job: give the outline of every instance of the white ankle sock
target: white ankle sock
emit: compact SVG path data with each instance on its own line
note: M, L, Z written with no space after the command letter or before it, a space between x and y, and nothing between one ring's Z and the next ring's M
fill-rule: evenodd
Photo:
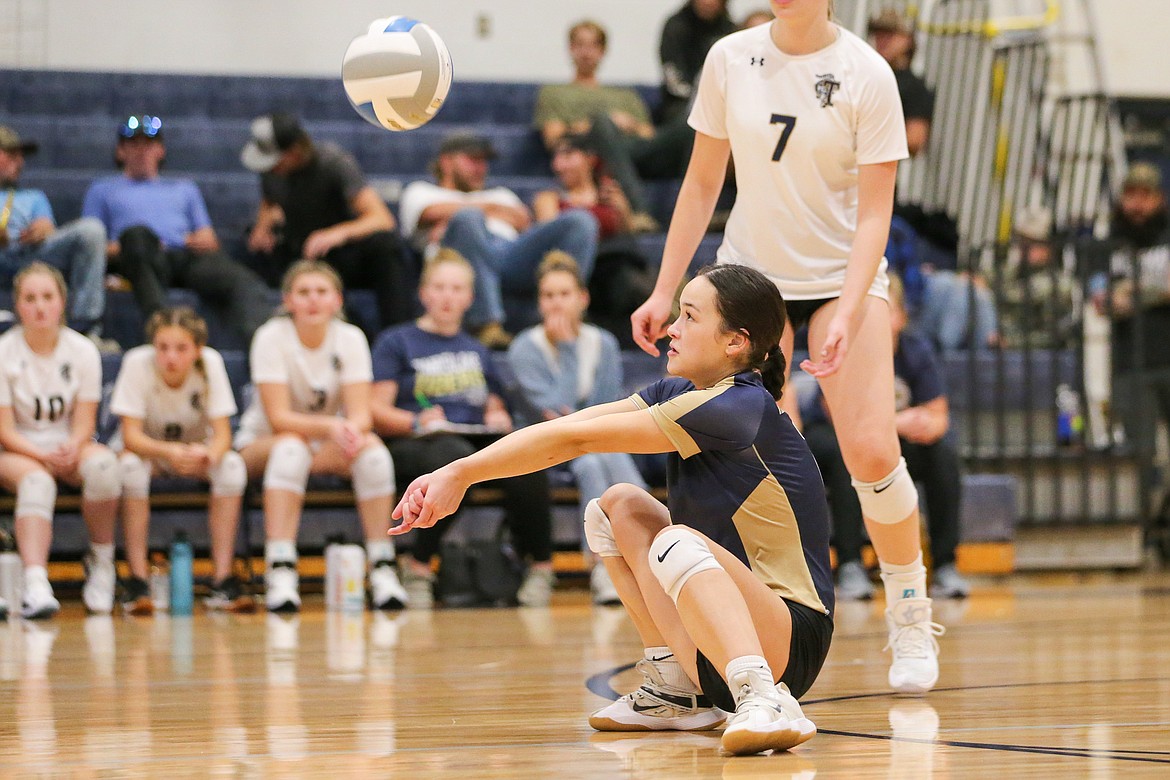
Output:
M395 549L392 541L379 539L371 539L366 541L365 545L369 566L372 567L378 563L384 561L393 561L395 558Z
M927 597L926 582L926 572L920 552L914 561L908 564L900 565L880 562L881 578L884 584L887 607L891 607L898 601L905 598L923 598Z
M102 562L111 562L114 560L115 546L112 542L107 544L91 544L90 549L96 559Z
M291 540L271 540L265 543L265 562L270 564L275 561L290 562L296 562L297 558L297 553L295 541Z
M768 684L771 688L774 684L774 678L771 670L765 658L761 656L750 655L734 658L728 663L725 669L725 677L738 705L741 695L741 686L746 683L752 686L753 691L760 685Z
M644 652L645 659L652 663L662 678L664 683L673 689L680 691L698 693L699 689L687 675L668 646L645 647Z
M23 571L25 582L33 582L42 580L48 582L46 567L40 566L26 566Z

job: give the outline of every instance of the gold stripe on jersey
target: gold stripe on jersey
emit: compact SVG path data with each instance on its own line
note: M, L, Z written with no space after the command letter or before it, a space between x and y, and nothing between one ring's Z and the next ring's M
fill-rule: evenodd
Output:
M828 610L819 597L805 558L797 520L784 488L770 472L736 511L732 518L753 571L768 587L783 597L827 614Z
M677 421L690 412L734 386L734 376L730 376L708 388L688 391L650 407L651 415L660 429L684 459L700 453L701 449L691 436Z

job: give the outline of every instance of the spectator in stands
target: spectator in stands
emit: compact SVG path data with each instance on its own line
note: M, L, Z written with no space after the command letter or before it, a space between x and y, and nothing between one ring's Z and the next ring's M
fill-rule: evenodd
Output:
M535 269L547 251L557 248L567 252L577 260L584 278L591 278L597 248L598 224L594 215L574 209L545 222L533 224L531 212L514 192L504 187L484 188L490 160L496 156L490 141L478 135L454 132L442 141L433 169L437 183L418 180L405 187L398 207L404 232L429 257L441 246L452 248L470 262L474 270L475 295L465 318L482 343L492 348L505 348L512 338L504 328L505 314L502 295L504 291L535 297Z
M101 338L101 320L105 309L106 232L99 220L84 218L57 227L48 198L40 190L18 187L25 159L38 151L38 143L24 140L11 128L0 126L0 283L8 284L19 270L35 260L41 260L65 273L74 292L69 319L72 327L88 336L102 351L117 352L121 350L113 340Z
M1017 348L1027 345L1034 347L1061 347L1066 345L1080 323L1079 311L1074 302L1080 292L1074 274L1075 263L1071 246L1066 247L1067 261L1053 254L1051 212L1045 207L1028 207L1017 214L1014 225L1014 240L1008 254L1007 262L998 276L999 300L1001 310L1000 325L1005 346Z
M394 217L376 190L369 184L352 155L331 142L315 143L294 116L278 113L258 117L252 124L252 138L240 154L243 166L261 175L262 201L248 239L248 249L265 259L269 284L274 284L297 259L324 260L335 268L346 286L374 290L382 328L409 319L413 310L404 253L396 235Z
M621 356L617 340L611 333L582 321L589 302L589 294L581 279L575 261L564 253L550 252L537 270L539 303L542 323L519 334L509 348L508 357L525 403L524 423L529 424L558 418L587 407L624 399ZM629 453L586 453L567 464L577 483L582 521L588 501L599 498L610 486L625 483L648 489ZM620 605L620 599L605 567L598 558L591 568L591 588L594 604Z
M569 84L546 85L541 88L535 106L534 123L551 153L557 141L567 133L591 133L596 150L629 199L632 209L628 219L631 228L654 232L659 226L648 213L649 204L641 179L680 178L684 169L694 135L684 117L656 130L651 121L650 111L634 89L601 85L596 74L607 47L607 31L595 21L583 21L571 26L569 33L569 53L575 68L573 80Z
M739 30L747 29L764 24L770 24L775 17L769 8L763 8L748 13L739 24Z
M1153 164L1141 162L1132 165L1125 178L1121 195L1112 215L1111 238L1116 247L1110 260L1110 279L1108 284L1098 284L1093 299L1097 309L1113 319L1114 408L1118 410L1128 438L1143 456L1153 459L1158 420L1170 422L1170 297L1170 219L1161 171Z
M476 451L476 444L464 434L443 431L448 425L471 426L472 431L506 433L514 426L502 397L502 386L489 351L462 329L462 318L472 304L474 269L459 253L444 248L426 262L418 294L425 312L413 323L399 325L380 334L373 349L374 386L372 408L375 431L387 438L402 484ZM541 471L496 482L504 494L505 519L518 553L532 561L517 597L522 606L547 606L555 580L551 562L551 504L547 474ZM400 569L412 608L427 609L433 605L433 577L429 563L439 551L442 534L451 524L447 523L419 532Z
M251 345L250 366L255 395L241 418L235 441L251 479L263 477L265 525L266 603L270 611L299 611L300 604L296 541L308 478L312 474L329 474L350 478L365 534L372 607L381 610L402 608L407 600L394 568L395 548L386 535L394 491L393 465L384 443L371 432L370 405L371 367L369 346L361 330L338 319L343 306L342 283L333 267L320 260L301 260L289 267L282 286L285 315L275 317L258 329Z
M221 311L225 324L247 340L271 312L265 287L258 276L223 252L212 225L202 195L193 180L159 176L166 154L162 121L157 117L146 115L130 118L118 128L115 161L122 174L98 179L88 188L82 207L83 216L96 218L104 224L109 241L107 249L111 266L128 279L145 320L165 304L167 287L188 287L200 295L207 304Z
M662 97L658 110L658 124L666 124L679 117L685 118L707 54L714 42L738 29L727 9L727 0L689 0L665 22L661 35L659 54L663 72Z
M894 8L886 8L868 21L868 32L872 45L893 69L902 101L906 125L908 148L912 157L918 154L926 145L929 137L934 105L934 95L923 79L909 69L916 50L914 26Z
M548 222L567 209L585 209L596 217L600 229L594 272L589 282L589 312L592 320L621 338L630 339L629 316L652 291L654 280L649 270L649 263L630 231L631 207L619 183L606 174L589 135L569 133L557 140L553 148L552 168L561 186L561 190L546 190L537 194L533 202L534 217L539 223Z
M149 494L153 475L172 475L195 479L210 485L208 521L214 576L208 608L239 612L252 612L255 604L233 572L234 554L242 499L247 479L243 458L232 449L231 417L238 411L222 356L207 345L207 323L188 307L162 308L149 319L145 330L150 343L132 349L124 356L110 402L110 411L121 418L121 427L111 446L120 453L125 554L131 577L124 581L121 602L126 614L149 615L154 611L148 584Z
M115 596L114 529L121 488L116 457L108 448L94 441L98 405L101 399L101 359L95 344L63 324L68 290L59 271L38 260L18 271L13 282L15 306L19 324L0 337L0 486L15 495L15 534L24 569L22 616L27 619L49 618L60 609L45 571L52 539L54 510L58 481L82 489L81 512L89 532L90 550L85 557L86 579L82 595L86 608L92 613L110 614Z
M890 275L890 319L895 349L896 425L903 454L911 477L924 486L933 570L931 596L937 598L964 598L971 589L955 566L955 551L959 538L961 479L957 448L945 437L950 425L944 375L930 342L908 329L900 279ZM864 525L862 511L818 389L814 402L803 404L804 435L821 469L830 497L838 565L838 597L844 599L871 599L874 589L860 558Z

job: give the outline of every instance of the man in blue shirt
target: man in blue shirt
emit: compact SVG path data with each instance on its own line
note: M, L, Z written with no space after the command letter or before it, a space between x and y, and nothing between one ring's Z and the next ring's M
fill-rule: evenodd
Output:
M0 283L7 285L19 270L35 260L41 260L61 270L68 281L70 292L70 326L90 336L105 351L116 351L116 343L100 339L100 326L105 304L104 280L106 268L105 243L107 234L99 221L85 218L57 227L50 204L43 191L18 187L25 157L36 154L38 143L23 140L12 128L0 126Z
M211 304L222 310L224 321L249 344L253 331L269 317L271 307L263 280L222 251L197 184L190 180L158 176L166 154L161 120L153 116L131 117L119 128L115 158L122 174L96 180L87 191L83 205L83 215L101 220L110 239L108 250L111 260L129 280L145 320L164 305L167 287L183 287L193 290Z

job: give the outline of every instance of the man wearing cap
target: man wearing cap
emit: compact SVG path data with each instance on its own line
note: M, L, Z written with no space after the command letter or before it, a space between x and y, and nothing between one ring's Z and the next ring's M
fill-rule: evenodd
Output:
M25 157L37 153L38 143L24 140L11 128L0 126L0 280L6 286L19 270L35 260L41 260L61 270L68 281L70 292L70 326L93 339L102 351L118 352L116 343L100 337L101 320L105 307L106 231L98 220L83 218L57 227L47 196L40 190L18 187Z
M222 312L223 321L248 343L254 330L268 318L271 307L262 279L222 251L198 186L192 180L159 176L166 153L161 119L147 115L130 118L118 128L115 161L122 173L98 179L89 186L83 204L83 215L101 220L109 237L108 252L112 264L129 280L144 321L165 304L167 287L189 288Z
M595 263L599 227L593 214L580 210L567 211L546 222L534 224L531 212L515 193L505 187L484 188L490 160L497 155L489 140L474 134L458 132L444 138L432 168L437 182L414 181L405 188L398 206L404 233L428 256L442 246L456 250L471 263L475 271L475 299L464 320L489 348L505 348L511 337L504 328L503 292L530 297L535 305L535 270L546 252L559 248L575 258L587 283Z
M348 287L372 289L376 294L382 328L411 318L413 311L413 289L404 274L403 256L390 210L362 174L354 157L331 142L315 144L294 116L279 113L258 117L252 124L252 137L241 153L241 162L248 169L261 174L262 201L248 240L248 250L267 257L269 281L275 285L289 264L303 258L324 260L333 266Z
M913 25L893 8L886 8L868 21L868 34L873 46L890 65L893 70L903 105L907 132L908 148L911 156L917 155L926 144L929 137L934 104L934 95L923 80L910 70L910 65L916 50Z
M1094 285L1100 290L1094 296L1094 304L1113 320L1112 362L1115 376L1113 408L1119 411L1128 437L1153 475L1154 470L1155 439L1159 421L1170 422L1170 298L1170 218L1160 169L1152 164L1139 161L1130 167L1124 180L1120 198L1112 214L1110 239L1116 245L1111 257L1109 284Z

